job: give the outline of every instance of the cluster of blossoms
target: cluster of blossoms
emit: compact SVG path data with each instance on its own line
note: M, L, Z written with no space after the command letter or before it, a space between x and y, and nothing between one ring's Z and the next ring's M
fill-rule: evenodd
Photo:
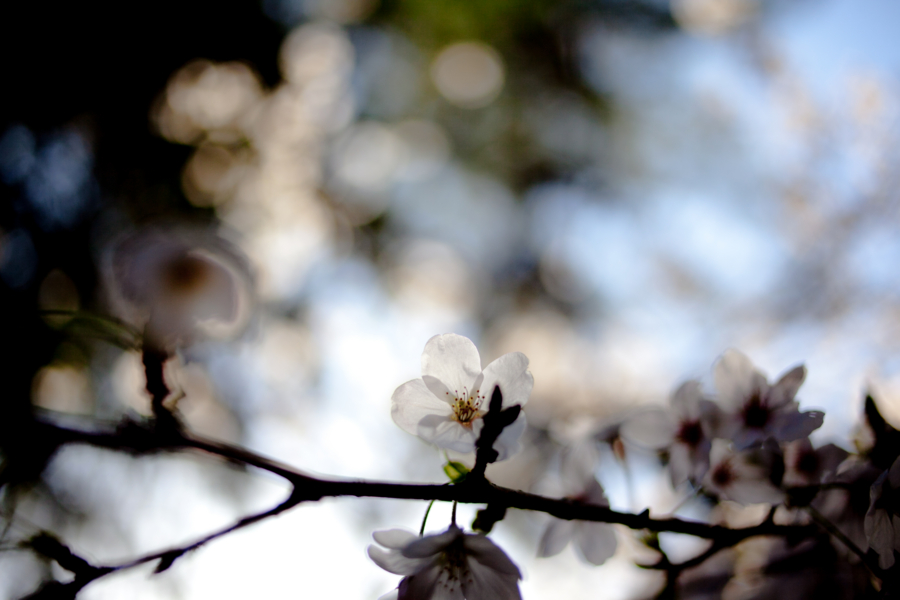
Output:
M831 443L815 449L808 436L824 423L822 411L801 411L795 397L807 374L804 365L791 369L771 385L743 353L727 351L714 367L715 394L707 397L698 381L687 381L672 394L668 410L655 413L654 446L665 458L673 488L689 486L713 502L729 500L740 505L758 504L785 505L793 522L809 522L802 508L831 521L848 543L877 553L881 569L890 567L900 546L900 458L887 470L879 471L864 454L853 456ZM422 377L400 385L392 396L392 417L398 426L441 449L469 455L476 450L494 388L502 390L502 409L526 404L533 385L527 358L521 353L506 354L483 368L476 346L465 337L447 333L428 340L422 358ZM423 536L399 530L376 532L368 555L381 567L404 578L389 597L401 600L519 598L520 572L503 551L481 533L465 533L454 523L444 533ZM604 564L617 550L616 531L609 523L551 519L540 540L536 555L543 557L558 554L571 542L585 562L596 565ZM562 452L555 474L561 496L590 506L610 506L597 476L596 453L577 452L574 448ZM494 447L499 461L518 453L526 421L522 413L498 435ZM615 437L628 440L627 433L648 425L639 414L616 426ZM787 560L811 549L773 545L770 560ZM869 492L868 510L863 517L853 495L858 488ZM602 436L596 434L588 438L596 443Z
M843 543L872 569L891 569L900 545L900 433L886 424L874 408L866 410L875 439L872 447L853 455L833 444L814 447L808 436L824 423L822 411L801 411L795 397L807 374L804 365L791 369L771 385L744 354L731 350L724 353L713 369L714 395L705 394L699 381L684 382L671 396L667 410L641 413L587 437L588 443L610 442L620 459L630 433L644 430L643 438L664 457L674 489L687 486L711 500L786 507L789 522L806 522L812 517L827 524ZM108 273L115 303L127 318L142 325L145 346L167 351L199 339L232 334L245 325L251 277L243 259L222 239L185 232L175 236L149 230L124 237L112 250ZM516 352L503 355L482 369L480 354L471 340L453 333L432 337L424 348L421 364L422 376L398 386L392 397L392 418L399 427L444 451L482 457L483 438L494 410L509 416L489 438L488 462L507 460L520 451L527 420L520 408L527 403L534 384L526 355ZM508 556L483 533L465 533L454 521L446 531L428 536L399 530L376 531L369 555L378 566L403 577L397 589L384 598L403 600L521 599L518 584L522 574ZM602 565L617 551L617 533L610 523L553 519L546 526L535 553L542 558L559 554L570 542L587 564ZM597 477L597 454L563 449L554 474L560 496L584 505L608 508L609 502ZM806 560L808 555L833 560L835 548L816 539L799 545L772 544L769 563ZM739 577L732 565L712 578L721 583ZM451 462L452 470L463 480L468 466ZM836 577L854 578L838 568Z
M427 343L422 356L422 377L399 386L392 396L392 418L401 428L442 449L467 454L474 452L485 424L484 419L489 409L489 400L495 388L502 390L502 409L525 405L533 388L533 378L528 369L528 360L522 352L503 355L482 369L480 354L472 341L455 333L433 336ZM376 532L373 539L388 550L370 545L368 552L373 561L389 572L405 576L396 591L384 597L402 600L424 600L432 598L451 600L516 600L521 598L518 588L519 570L500 548L482 534L465 534L454 522L444 533L421 537L402 530ZM515 420L501 431L493 446L499 460L505 460L521 450L519 440L526 427L525 415L520 412Z

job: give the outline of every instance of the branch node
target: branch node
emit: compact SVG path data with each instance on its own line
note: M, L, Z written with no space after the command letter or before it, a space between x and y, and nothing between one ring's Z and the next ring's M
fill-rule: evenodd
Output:
M515 405L505 409L502 408L502 393L499 386L495 386L489 405L489 409L483 418L483 426L478 439L475 444L476 448L476 463L466 481L470 482L483 479L485 471L487 465L498 460L499 454L493 447L504 428L512 424L518 417L521 411L521 405Z

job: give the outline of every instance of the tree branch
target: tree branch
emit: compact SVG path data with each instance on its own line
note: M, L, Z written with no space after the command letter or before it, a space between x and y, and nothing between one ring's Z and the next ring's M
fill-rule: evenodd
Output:
M699 557L681 565L662 564L650 567L681 570L699 563L719 550L732 546L747 538L763 535L781 536L793 541L815 535L819 532L816 525L776 525L770 518L758 525L739 529L675 518L651 518L648 509L639 514L625 513L571 499L556 499L493 485L481 475L467 478L459 484L412 484L374 481L351 481L322 479L240 447L192 435L180 428L158 427L154 419L144 423L126 419L114 429L89 431L65 427L44 421L38 422L39 432L55 448L70 444L82 444L140 455L193 450L213 455L243 466L250 466L280 476L293 486L287 499L271 509L244 517L229 526L209 534L187 545L155 552L115 566L94 566L72 553L59 541L57 546L44 544L44 549L34 546L36 551L58 562L62 567L75 572L75 580L67 584L49 582L28 598L73 598L86 585L111 573L157 561L156 573L169 569L178 558L224 535L277 515L305 502L317 501L327 497L368 497L485 504L499 514L485 514L486 530L509 508L542 512L561 519L616 523L638 530L679 533L712 540L713 546ZM495 413L504 418L497 429L479 437L486 443L478 447L484 465L495 460L488 453L500 431L519 415L507 414L507 410ZM495 391L491 409L496 408L494 399L500 397L499 391Z
M469 479L457 485L395 483L391 482L330 480L318 478L240 447L185 434L179 437L159 436L152 430L134 422L127 422L113 432L92 432L73 429L47 423L41 423L60 445L78 443L139 454L195 450L218 456L233 462L261 469L282 477L293 485L294 491L281 510L285 510L303 502L343 496L423 500L453 501L472 504L497 504L513 508L545 513L561 519L617 523L638 530L680 533L718 541L726 545L732 545L746 538L761 535L775 535L801 539L817 532L816 525L779 525L769 522L746 528L738 529L675 518L651 519L648 511L638 514L625 513L571 499L556 499L502 487L486 482L472 484ZM151 443L158 438L158 444Z

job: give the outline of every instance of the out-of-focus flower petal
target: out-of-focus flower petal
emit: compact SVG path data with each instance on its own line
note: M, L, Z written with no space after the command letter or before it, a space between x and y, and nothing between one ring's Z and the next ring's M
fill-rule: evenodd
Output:
M761 464L758 456L752 459L745 453L735 453L725 440L717 439L712 442L710 454L710 467L702 482L702 487L707 491L718 495L723 498L743 504L752 504L763 503L778 504L784 501L785 496L783 491L772 484L769 469Z
M577 546L584 559L591 564L599 566L615 554L617 546L617 540L614 527L605 523L588 522L580 524L575 537Z
M387 551L374 545L370 545L367 549L368 556L381 568L389 572L400 575L410 575L422 570L423 558L409 558L404 556L400 553Z
M519 576L499 572L476 561L468 561L470 579L462 579L462 587L466 600L521 600L518 585Z
M885 491L885 486L890 486L888 479L890 471L884 471L870 487L870 504L864 519L864 530L869 547L875 550L879 556L879 566L883 569L891 568L895 562L894 551L900 544L900 540L895 535L895 529L892 522L894 516L889 511L894 508L887 505L883 498Z
M874 549L879 555L879 564L880 568L885 569L890 568L894 563L894 555L893 551L894 541L894 532L889 515L883 510L878 510L873 513L870 518L868 514L866 517L865 526L866 534L870 548Z
M537 557L549 557L559 554L568 544L571 540L575 532L576 524L572 521L563 520L554 518L548 524L543 534L539 543Z
M818 484L830 480L837 471L839 466L849 455L847 451L833 444L825 445L815 450L808 438L804 437L784 445L783 452L785 471L782 481L782 487L794 487Z
M776 384L771 389L769 393L769 406L775 408L780 407L792 401L805 379L807 372L805 366L801 365L794 368L782 376Z
M891 488L896 489L900 488L900 458L897 458L889 469L887 479L889 484Z
M717 363L714 369L714 383L719 395L719 400L722 405L732 410L738 409L747 397L751 396L756 391L763 392L769 389L765 377L756 371L751 361L744 354L732 349L725 352Z
M785 501L785 496L784 492L760 477L754 477L750 478L740 478L722 491L725 498L744 505L753 504L770 504L775 505L780 504Z
M409 531L402 529L378 530L372 534L375 541L380 545L390 549L401 549L419 537L417 535Z
M795 412L779 413L774 416L774 423L772 429L772 433L777 440L785 442L794 441L808 436L822 425L824 420L824 412L820 411L808 411L806 412Z
M574 539L583 558L592 564L599 565L606 561L615 551L617 541L612 526L602 523L561 520L553 518L548 524L539 542L538 557L546 557L555 555L562 551L569 542ZM601 484L594 475L595 462L584 459L590 456L597 456L594 452L589 451L593 446L577 447L571 454L564 456L560 470L568 493L566 497L597 506L610 506Z
M683 444L673 444L669 449L669 461L668 466L673 487L678 487L685 482L689 480L694 471L694 467L692 458L692 454L689 448Z
M452 524L448 530L442 533L418 538L402 549L402 554L407 557L412 558L419 558L437 554L441 552L445 549L453 542L464 534L460 528Z
M649 449L656 450L664 448L673 441L677 428L677 424L671 414L663 408L652 408L634 414L624 421L620 429L621 436L628 441Z
M683 383L671 396L670 403L674 411L683 418L696 419L700 418L700 401L702 397L700 382L696 380L690 380Z
M500 548L484 535L476 534L474 535L468 534L464 536L464 546L470 558L495 571L520 578L521 574L518 568Z
M405 577L401 582L398 588L398 600L428 600L434 598L439 578L442 571L437 565L423 570L415 574Z
M514 422L505 428L503 430L494 445L494 449L498 452L498 461L503 461L517 454L521 449L521 444L519 441L527 426L527 420L523 411ZM480 425L478 430L475 434L476 438L480 432Z

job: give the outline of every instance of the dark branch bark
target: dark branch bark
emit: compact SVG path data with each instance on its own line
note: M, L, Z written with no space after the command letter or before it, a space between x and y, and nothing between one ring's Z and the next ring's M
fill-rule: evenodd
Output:
M738 529L675 518L655 519L646 511L640 514L624 513L570 499L555 499L494 485L485 480L469 479L457 485L328 480L315 477L242 448L185 434L177 438L170 436L157 436L153 431L135 423L129 423L112 432L87 432L45 423L61 444L84 443L99 447L142 454L188 450L199 450L241 464L261 469L282 477L293 485L294 491L283 510L304 502L343 496L423 500L454 501L473 504L492 504L545 513L561 519L619 523L632 529L679 533L715 540L730 546L753 535L773 535L801 538L816 534L817 528L813 525L777 525L768 521L753 527Z

